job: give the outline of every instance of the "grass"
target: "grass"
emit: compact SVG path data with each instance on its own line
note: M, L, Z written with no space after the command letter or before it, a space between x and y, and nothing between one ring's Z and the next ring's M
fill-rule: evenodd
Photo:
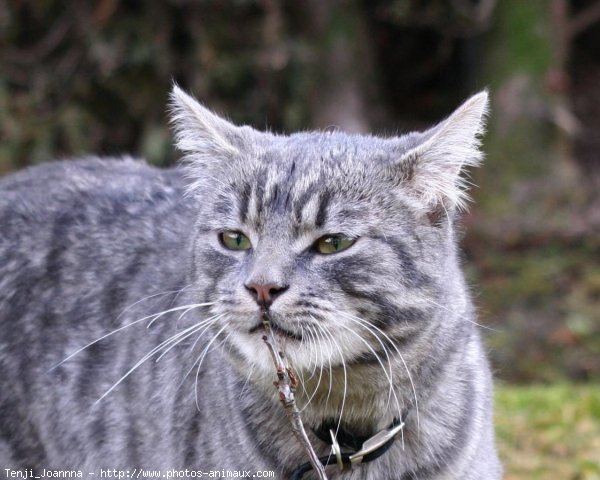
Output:
M505 470L505 480L514 480L521 479L600 480L600 385L590 385L582 386L561 384L549 386L531 386L521 387L500 385L496 392L496 426L498 446Z

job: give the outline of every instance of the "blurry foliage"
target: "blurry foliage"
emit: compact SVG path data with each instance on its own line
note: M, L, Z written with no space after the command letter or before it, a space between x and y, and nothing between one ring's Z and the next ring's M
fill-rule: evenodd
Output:
M286 59L275 67L267 64L272 59L263 49L264 9L255 1L221 2L217 1L189 2L178 0L151 2L104 0L88 2L45 0L41 1L17 1L4 4L0 11L0 23L6 27L0 30L0 122L3 140L0 152L0 168L5 170L58 157L83 153L116 154L126 152L141 154L154 163L172 162L174 157L167 128L166 105L171 82L176 81L213 107L231 113L235 121L264 127L268 115L270 125L280 129L286 119L290 128L300 128L307 112L289 115L284 108L268 110L270 103L295 105L293 101L271 101L270 97L288 96L302 76L291 79L292 74L302 69ZM265 68L271 73L269 85L263 85ZM276 81L279 67L286 69L280 82Z
M600 378L600 363L597 356L600 351L600 323L597 316L600 311L600 263L593 261L600 247L600 240L589 239L580 244L565 245L557 241L525 250L517 246L513 248L475 248L471 251L476 267L469 270L481 293L477 300L483 320L499 330L489 334L490 350L499 376L521 382L534 381L551 382L561 378L570 378L576 380L592 380ZM583 263L582 258L591 260Z
M464 242L483 322L498 330L487 334L496 370L504 378L516 381L600 378L600 223L597 172L600 120L600 59L594 41L600 38L600 27L592 22L572 43L568 62L559 54L562 48L555 16L557 4L570 4L576 14L593 5L592 0L327 0L165 0L145 3L138 0L0 0L0 174L42 161L88 154L134 154L158 165L172 164L176 158L168 126L167 101L172 80L191 92L211 108L229 115L233 121L282 132L344 123L347 106L356 102L357 125L386 134L424 127L444 117L468 95L488 85L492 92L492 117L484 145L487 155L485 167L474 173L476 205L465 219L467 235ZM584 126L569 133L569 97ZM585 176L577 171L583 160Z
M570 148L575 134L565 131L561 120L568 111L565 86L552 84L566 66L561 65L558 50L568 47L559 45L555 7L561 2L506 0L498 3L497 16L488 37L486 72L494 94L490 130L485 142L487 155L485 166L475 173L477 207L469 218L465 246L475 268L469 270L481 293L478 299L483 321L499 330L489 335L491 354L499 376L516 381L555 381L559 379L592 380L600 378L600 294L597 283L600 272L600 197L595 186L600 171L582 177ZM592 99L596 92L590 91L587 98ZM599 157L599 151L587 153Z
M505 480L543 480L550 479L573 480L600 480L600 388L596 386L583 387L565 384L552 386L515 387L501 386L496 391L496 428L498 448L505 470Z

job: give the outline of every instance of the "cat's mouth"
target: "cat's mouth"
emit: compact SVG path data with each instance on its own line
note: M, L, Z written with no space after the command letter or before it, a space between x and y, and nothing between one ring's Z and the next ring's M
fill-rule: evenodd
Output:
M301 334L289 331L282 327L275 321L272 318L270 321L270 325L273 332L282 336L288 338L299 341L302 341L303 338ZM263 322L261 321L250 329L248 333L252 334L264 329Z

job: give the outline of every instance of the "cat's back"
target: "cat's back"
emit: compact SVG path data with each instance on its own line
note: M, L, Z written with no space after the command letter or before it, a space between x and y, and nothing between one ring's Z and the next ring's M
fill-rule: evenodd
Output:
M94 158L50 163L28 168L11 175L0 177L0 239L4 241L14 237L22 237L25 232L35 229L40 234L39 229L50 225L57 220L75 216L90 227L97 221L107 224L112 220L118 222L120 216L136 216L140 221L155 217L158 209L163 213L178 205L182 194L183 183L181 174L176 169L164 170L152 167L141 161L126 157L118 159L108 159Z
M91 159L52 163L27 169L0 179L0 325L19 323L19 329L30 319L36 322L48 321L48 312L82 311L75 318L91 314L94 308L101 311L120 306L124 298L141 294L148 282L176 275L187 238L183 233L189 224L190 215L183 201L184 185L181 173L176 169L162 170L133 159ZM103 297L106 304L95 305ZM36 312L41 308L47 312Z

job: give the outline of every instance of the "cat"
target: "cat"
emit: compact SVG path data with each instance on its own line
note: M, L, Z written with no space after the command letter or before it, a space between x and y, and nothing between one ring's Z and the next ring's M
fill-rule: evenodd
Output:
M331 457L332 432L346 457L374 435L394 429L383 446L357 464L339 469L335 457L325 469L329 478L388 480L395 479L499 479L502 473L494 443L491 376L469 292L459 265L457 221L468 199L465 169L481 162L480 140L488 108L487 91L474 95L445 120L425 132L385 138L332 131L276 135L234 125L205 108L175 85L170 96L176 143L184 158L176 169L156 169L139 160L87 158L32 167L0 179L0 473L6 476L64 469L94 478L102 467L106 478L152 468L189 478L199 476L181 469L246 473L269 472L276 478L316 478L276 395L274 363L263 340L262 313L267 312L274 332L298 380L295 397L310 440L318 456Z

